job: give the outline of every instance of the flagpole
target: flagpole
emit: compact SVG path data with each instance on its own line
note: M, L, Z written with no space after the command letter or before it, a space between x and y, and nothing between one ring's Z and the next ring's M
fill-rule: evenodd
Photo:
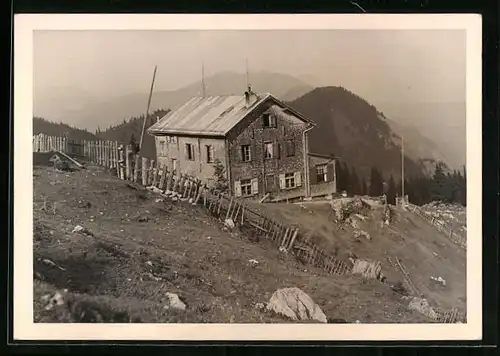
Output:
M402 198L404 202L405 200L405 182L404 163L404 139L402 135L401 137L401 172L402 186Z

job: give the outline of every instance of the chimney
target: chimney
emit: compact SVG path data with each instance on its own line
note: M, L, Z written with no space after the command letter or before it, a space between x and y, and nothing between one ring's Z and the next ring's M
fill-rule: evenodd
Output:
M250 102L250 93L249 91L245 91L245 95L246 105L248 106Z

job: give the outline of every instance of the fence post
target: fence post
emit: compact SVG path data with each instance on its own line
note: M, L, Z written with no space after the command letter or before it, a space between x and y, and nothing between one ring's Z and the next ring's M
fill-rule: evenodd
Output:
M159 162L156 162L156 166L153 169L153 173L152 186L156 187L158 182L159 172Z
M148 180L148 160L146 157L142 157L141 169L142 177L142 184L143 186L147 186Z
M161 177L158 188L163 191L165 191L165 185L168 172L167 170L167 166L165 165L162 166Z
M294 232L290 242L287 249L292 249L293 247L293 245L297 237L299 231L298 227Z
M119 161L118 160L119 170L119 175L120 179L125 180L125 175L124 156L124 149L122 145L120 145L118 149Z
M137 153L134 158L134 174L133 181L137 183L138 182L139 172L140 157Z
M154 178L153 177L155 165L155 161L156 160L152 159L150 161L149 169L148 167L149 172L148 173L148 177L147 186L151 186Z
M173 172L168 172L166 184L165 190L165 194L170 195L172 192L172 186Z

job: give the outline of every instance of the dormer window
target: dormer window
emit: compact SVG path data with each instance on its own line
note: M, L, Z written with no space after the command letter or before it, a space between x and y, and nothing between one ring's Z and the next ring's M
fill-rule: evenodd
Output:
M263 114L263 126L267 128L275 128L277 127L277 123L276 116L271 114Z

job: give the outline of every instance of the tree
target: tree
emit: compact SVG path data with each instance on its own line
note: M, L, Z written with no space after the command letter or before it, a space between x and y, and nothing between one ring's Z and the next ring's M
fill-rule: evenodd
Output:
M397 194L396 185L395 181L392 175L391 173L391 175L388 184L387 198L387 202L390 204L395 204L395 198Z
M216 158L213 164L214 168L215 188L220 191L223 192L227 192L229 187L228 184L226 176L225 168L221 161L220 160Z
M432 200L439 201L448 201L449 195L449 189L447 176L444 171L444 165L438 162L435 167L435 171L432 179L431 188L431 194Z
M356 195L361 195L362 193L361 184L358 176L354 167L352 169L349 179L350 177L350 188L352 193Z
M371 170L370 174L369 195L372 196L381 196L383 193L383 180L381 175L379 171L374 167L372 167Z
M366 181L363 177L362 180L361 191L362 193L360 194L364 195L368 195L368 189Z

